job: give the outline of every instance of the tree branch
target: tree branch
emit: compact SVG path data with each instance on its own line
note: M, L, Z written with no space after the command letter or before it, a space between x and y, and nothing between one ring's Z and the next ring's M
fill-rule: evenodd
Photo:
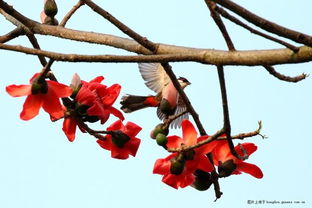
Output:
M282 74L276 71L273 67L268 65L264 65L263 67L272 75L277 78L283 81L292 82L296 83L297 82L304 80L308 75L304 73L303 73L300 75L294 77L290 77Z
M304 44L308 46L312 46L312 37L303 33L292 30L274 23L256 15L244 8L229 0L211 0L222 6L230 10L238 15L242 17L251 23L267 31L278 35L289 39L295 41L295 42Z
M25 32L22 27L18 27L16 28L10 32L2 36L0 36L0 43L5 43L22 35L25 35Z
M220 16L215 10L216 4L213 2L209 0L205 0L205 2L208 7L210 11L211 16L215 22L222 34L225 40L228 47L229 51L235 51L235 48L233 43L222 20L220 17Z
M157 54L193 54L198 56L197 62L216 65L243 65L247 66L266 65L286 64L291 63L300 63L312 61L312 48L304 46L299 48L299 52L295 53L288 49L257 50L229 52L225 51L208 49L202 49L186 47L162 44L158 44ZM111 35L73 30L57 26L53 26L40 24L25 17L18 13L16 19L29 26L34 34L49 35L61 38L105 45L123 49L132 52L140 54L152 54L151 52L139 44L135 41ZM0 8L8 10L15 16L17 12L12 8L3 6L4 2L0 0Z
M220 7L217 6L213 8L225 18L226 18L236 24L246 29L252 33L256 34L263 37L267 39L278 43L290 49L295 52L299 52L299 48L288 43L266 34L255 29L254 29L241 21L235 17L231 15L226 11Z

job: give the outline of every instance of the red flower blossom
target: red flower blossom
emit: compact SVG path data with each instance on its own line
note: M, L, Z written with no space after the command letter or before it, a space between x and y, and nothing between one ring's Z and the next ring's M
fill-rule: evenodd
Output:
M207 172L211 172L213 169L213 167L206 155L207 153L212 151L215 145L207 144L195 149L186 152L180 153L174 153L163 159L158 159L155 163L153 173L163 175L162 181L168 185L174 188L178 189L179 187L183 188L191 184L195 181L195 177L194 172L198 169ZM208 138L208 136L202 136L197 138L197 133L194 127L191 122L187 120L183 120L181 124L182 128L183 138L176 136L170 136L166 139L168 140L167 145L168 148L178 148L184 146L190 146L194 145L198 142Z
M106 131L111 132L105 136L105 140L97 140L97 143L103 148L111 151L111 156L112 158L121 159L127 159L130 155L135 156L140 144L140 139L136 138L136 135L140 132L142 128L135 124L131 122L127 122L124 126L122 122L123 121L119 120L115 122L112 125L106 129L108 130Z
M120 92L121 87L119 84L115 84L109 87L100 83L105 79L101 76L99 76L89 82L82 81L82 86L78 93L77 92L76 101L80 104L89 106L86 113L90 116L98 116L100 119L102 124L106 122L111 114L112 114L122 120L125 120L121 112L112 106L116 100Z
M112 106L116 100L120 92L121 86L117 84L115 84L109 87L100 83L104 80L104 76L99 76L95 78L89 82L84 81L80 81L80 78L76 73L73 78L71 86L73 89L74 93L77 93L74 101L78 103L82 108L82 112L79 110L78 114L66 117L63 123L63 130L67 137L70 142L74 141L75 137L76 127L78 126L82 132L84 132L83 128L79 126L72 116L80 116L84 117L88 121L93 122L100 118L101 124L105 123L109 119L110 113L122 120L125 120L121 112ZM79 115L84 114L86 115Z
M71 88L63 84L53 81L48 80L44 80L39 83L38 80L39 72L31 78L29 85L10 85L6 87L7 93L14 97L27 96L27 97L24 103L22 112L20 114L20 118L24 120L29 120L37 116L41 107L52 117L56 119L61 118L64 114L62 106L58 98L66 97L70 96L72 92Z
M219 175L224 177L228 176L232 174L240 174L243 172L247 173L259 179L263 177L263 173L259 167L253 164L248 163L233 156L228 145L227 141L217 141L213 142L218 144L217 145L214 149L212 153L213 153L214 164L220 167L218 168L219 172ZM257 146L252 143L243 143L243 144L235 146L235 150L239 155L244 156L244 152L248 154L248 156L250 155L257 150Z

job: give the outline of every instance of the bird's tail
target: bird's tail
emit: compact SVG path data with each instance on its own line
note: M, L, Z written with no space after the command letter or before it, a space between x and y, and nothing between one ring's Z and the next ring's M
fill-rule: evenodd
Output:
M130 95L126 95L122 97L121 100L120 104L122 105L121 108L125 113L130 113L134 111L142 109L148 107L156 107L159 105L159 101L156 96L142 96Z

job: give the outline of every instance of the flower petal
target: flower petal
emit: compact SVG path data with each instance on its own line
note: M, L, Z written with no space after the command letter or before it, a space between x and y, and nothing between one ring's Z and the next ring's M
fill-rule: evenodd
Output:
M109 112L115 116L116 117L122 120L124 120L125 119L122 113L122 112L117 109L113 107L110 107L109 110Z
M167 145L166 143L167 148L179 148L181 145L183 141L183 139L178 136L174 135L172 136L168 136L167 139Z
M218 161L224 162L229 159L230 155L231 155L230 150L230 149L226 140L223 140L219 141L214 141L218 143L215 147L213 151L213 157L215 165L218 165Z
M45 81L48 83L48 91L53 90L55 95L58 97L62 98L63 97L67 97L71 95L72 94L72 90L69 86L53 81L47 80L49 81Z
M213 170L213 166L209 160L207 156L203 155L199 155L196 159L197 159L198 163L197 169L199 169L206 172L211 172Z
M174 153L172 154L171 154L165 158L161 159L157 159L154 165L153 172L153 174L159 174L161 175L170 174L170 170L171 164L170 159L176 156L177 154L178 153Z
M183 120L182 123L181 122L183 136L184 144L188 146L196 144L197 140L197 133L192 123L188 120Z
M105 96L102 97L102 101L104 105L109 106L113 105L113 104L116 100L119 95L121 88L122 87L118 84L115 84L113 85L108 88L107 88Z
M75 135L77 124L73 118L69 117L67 118L65 118L63 122L63 127L62 129L65 134L70 142L73 142L75 139Z
M10 85L6 87L6 90L8 94L14 97L17 97L29 95L31 94L31 85Z
M60 117L64 116L64 111L62 106L58 97L53 90L48 90L47 94L44 94L42 95L43 99L43 106L42 104L43 109L53 117L57 119L58 118L62 118Z
M123 125L121 120L118 120L116 121L110 125L107 129L109 131L119 130L123 131L124 127L124 125Z
M104 79L104 77L103 76L99 76L95 78L90 81L89 83L101 83Z
M128 135L130 137L135 137L142 129L141 127L136 124L132 122L127 122L125 126L125 131L124 133Z
M256 151L257 150L257 146L255 144L251 143L243 143L243 145L242 143L240 147L240 145L236 145L235 148L236 152L240 155L243 156L244 154L244 152L242 150L243 147L243 150L247 152L248 155L250 155ZM241 147L242 145L242 149Z
M20 114L20 118L23 120L29 120L33 118L38 115L40 108L43 104L43 102L42 95L38 94L40 95L28 95L23 106L23 109L21 113Z
M239 171L247 173L259 179L261 179L263 176L263 174L260 168L257 166L256 165L244 162L239 162L241 163L237 163L237 167L236 170Z
M168 174L163 177L162 181L168 185L176 189L180 188L179 187L183 188L192 184L195 180L195 176L192 174L184 174L178 175Z
M132 138L125 144L124 148L127 149L128 149L130 156L131 154L134 158L136 154L140 144L141 140L137 138Z

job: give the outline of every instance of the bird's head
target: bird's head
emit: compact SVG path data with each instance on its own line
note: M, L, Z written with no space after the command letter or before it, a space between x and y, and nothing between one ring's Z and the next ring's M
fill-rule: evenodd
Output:
M191 84L187 79L183 77L180 77L177 79L182 89L183 89L187 86Z

